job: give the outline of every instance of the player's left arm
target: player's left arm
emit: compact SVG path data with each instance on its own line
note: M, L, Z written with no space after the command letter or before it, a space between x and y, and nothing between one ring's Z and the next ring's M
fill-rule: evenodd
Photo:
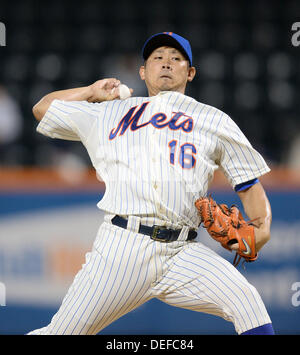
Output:
M270 203L263 187L261 183L258 182L246 189L238 192L237 193L243 205L245 212L250 220L256 220L253 222L256 226L255 230L256 248L257 253L270 239L270 231L272 219L272 213Z

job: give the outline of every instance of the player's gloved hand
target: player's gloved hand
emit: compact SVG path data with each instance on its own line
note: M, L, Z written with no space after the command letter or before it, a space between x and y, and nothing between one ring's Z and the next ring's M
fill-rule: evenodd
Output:
M90 102L99 102L108 101L121 98L120 97L119 90L118 88L121 83L120 81L115 78L109 78L105 79L99 80L89 86L90 94L90 95L87 101ZM130 88L131 93L133 92L132 88L131 90Z
M257 259L257 254L255 244L255 237L253 221L245 221L239 209L234 205L229 208L226 204L218 204L210 197L208 198L200 198L194 203L197 209L204 227L208 232L212 238L221 243L224 248L228 250L236 250L236 256L233 263L237 266L242 257L247 263Z

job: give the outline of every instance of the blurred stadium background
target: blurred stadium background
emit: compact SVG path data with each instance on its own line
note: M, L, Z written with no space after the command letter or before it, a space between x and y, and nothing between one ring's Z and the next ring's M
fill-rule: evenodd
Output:
M115 77L134 89L134 96L147 95L144 83L139 80L138 69L142 62L140 53L144 41L152 34L164 31L172 31L187 37L191 43L198 75L188 88L187 94L202 102L216 106L231 116L245 133L255 148L261 152L273 171L262 179L273 208L272 241L264 248L258 261L240 270L259 289L273 319L275 330L280 334L300 334L300 294L300 216L299 212L300 198L300 47L292 44L292 24L300 20L300 4L298 0L282 1L260 0L241 2L237 0L207 1L171 1L153 0L149 2L116 0L112 2L86 0L82 2L49 0L43 1L30 0L16 1L0 0L0 21L6 26L6 46L0 47L0 284L0 334L22 334L48 323L61 301L74 275L84 261L84 253L90 249L103 215L96 207L96 203L103 195L105 187L96 177L84 147L78 143L48 139L36 133L36 123L31 112L32 106L44 95L55 90L88 85L100 78ZM235 334L232 325L217 318L170 307L154 300L116 322L104 330L102 334ZM230 204L239 201L221 176L217 174L211 189L216 197ZM229 260L233 256L221 250L200 229L199 237Z

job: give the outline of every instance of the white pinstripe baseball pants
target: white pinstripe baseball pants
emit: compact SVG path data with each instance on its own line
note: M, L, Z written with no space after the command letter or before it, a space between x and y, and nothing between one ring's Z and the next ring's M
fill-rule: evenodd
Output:
M248 330L271 322L260 296L256 290L239 272L236 268L209 248L198 242L188 242L180 240L169 243L154 241L148 236L137 233L138 223L128 223L128 229L123 229L110 224L110 217L106 216L105 221L100 227L91 252L86 254L86 262L76 276L59 309L48 326L33 331L27 334L96 334L117 319L141 305L152 298L157 298L171 305L197 311L217 315L233 323L238 334ZM179 239L185 238L187 232L184 228ZM139 219L134 217L134 222Z

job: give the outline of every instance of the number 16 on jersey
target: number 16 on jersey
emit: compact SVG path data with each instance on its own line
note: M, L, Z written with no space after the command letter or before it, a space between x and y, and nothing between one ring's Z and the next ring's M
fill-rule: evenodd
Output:
M195 155L197 152L195 146L191 143L185 143L178 147L178 142L177 140L173 140L169 142L168 146L170 150L169 158L170 164L175 165L176 160L177 158L179 163L183 169L189 169L194 167L196 163L196 160Z

